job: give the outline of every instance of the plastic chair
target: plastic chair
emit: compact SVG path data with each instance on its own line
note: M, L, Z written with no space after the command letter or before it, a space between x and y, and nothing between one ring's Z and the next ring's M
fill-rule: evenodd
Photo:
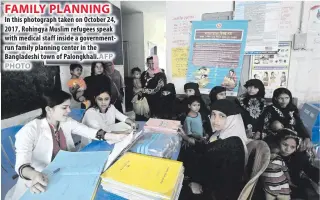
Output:
M79 122L81 122L83 116L85 112L85 109L71 109L71 112L69 114L70 117L75 120Z
M238 198L238 200L251 200L256 186L260 176L266 169L270 161L270 157L271 155L270 150L268 146L264 141L260 140L255 140L247 144L247 146L249 157L248 163L246 167L246 169L248 169L249 180L244 187L241 192Z
M11 188L13 186L16 184L18 176L14 169L16 160L14 142L15 144L15 136L18 131L24 126L22 125L17 125L19 126L15 126L7 128L1 130L1 188L2 192L1 199L5 199L4 198L6 194Z

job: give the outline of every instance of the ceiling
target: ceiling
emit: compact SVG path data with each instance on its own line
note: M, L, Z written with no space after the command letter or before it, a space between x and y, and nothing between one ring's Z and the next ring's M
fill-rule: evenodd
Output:
M165 14L166 10L166 2L164 1L121 1L121 12L124 14L139 13L144 12L142 13L149 12L163 14Z

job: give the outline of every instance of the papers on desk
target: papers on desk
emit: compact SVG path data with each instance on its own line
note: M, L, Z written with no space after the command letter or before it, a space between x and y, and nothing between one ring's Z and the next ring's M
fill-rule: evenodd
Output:
M156 132L173 134L177 134L178 128L179 128L181 124L180 121L174 120L170 120L160 119L150 118L146 123L144 127L144 130L150 132Z
M118 123L113 124L109 125L108 125L107 129L112 132L123 132L132 130L132 127L124 122L120 122Z
M101 176L101 184L104 190L131 200L174 200L178 199L182 185L184 169L182 162L166 159L127 152L106 171Z
M107 163L106 163L104 171L111 165L112 165L114 161L132 146L135 142L136 141L141 137L142 133L142 131L138 132L139 133L132 132L123 140L122 141L115 144L113 149L110 155L109 156Z
M66 199L70 200L74 199L81 200L86 200L91 199L95 192L97 187L98 187L99 177L104 168L104 166L109 155L109 152L105 151L87 152L69 152L60 150L53 162L48 165L43 171L43 173L47 174L49 178L49 181L46 192L39 194L32 194L29 189L23 196L20 200L59 200ZM56 173L52 173L59 168L61 170Z

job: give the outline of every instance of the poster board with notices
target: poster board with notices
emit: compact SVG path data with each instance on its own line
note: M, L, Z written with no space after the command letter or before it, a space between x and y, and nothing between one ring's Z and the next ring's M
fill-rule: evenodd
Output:
M258 79L262 81L265 87L266 91L265 98L271 98L274 90L280 87L288 87L288 77L290 64L291 48L291 42L279 42L277 54L271 55L262 54L258 55L253 55L251 60L250 79Z

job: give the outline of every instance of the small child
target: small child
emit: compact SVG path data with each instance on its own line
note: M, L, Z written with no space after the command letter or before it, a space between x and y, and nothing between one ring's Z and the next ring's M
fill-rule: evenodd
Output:
M284 125L278 121L277 120L275 121L271 124L271 130L275 132L276 132L284 128Z
M263 190L264 188L266 200L289 200L291 191L289 184L291 184L290 177L288 172L288 168L282 156L289 156L295 152L299 143L298 137L290 134L290 131L283 131L278 133L280 134L272 136L275 141L268 143L271 151L270 161L268 166L264 173L261 175L261 179L264 185ZM281 123L279 121L275 121L273 126L280 126Z
M142 97L142 92L141 94L142 88L141 79L141 70L137 67L136 67L132 69L131 72L133 79L133 97L132 101L133 105L133 109L136 115L141 115L147 118L149 117L150 109L146 98L144 97Z
M71 64L70 66L70 70L71 78L67 83L70 92L75 100L82 103L86 109L90 106L90 101L85 99L84 94L85 89L86 91L86 84L84 80L80 77L82 73L83 67L79 64Z
M187 135L198 140L199 140L203 139L204 135L204 131L203 126L201 115L199 112L201 106L200 105L200 101L199 97L195 96L190 96L188 99L188 105L189 111L186 118L184 122L184 130Z
M134 95L139 92L140 92L142 88L141 79L140 80L141 76L141 72L140 68L136 67L132 69L131 72L133 79L133 89Z

